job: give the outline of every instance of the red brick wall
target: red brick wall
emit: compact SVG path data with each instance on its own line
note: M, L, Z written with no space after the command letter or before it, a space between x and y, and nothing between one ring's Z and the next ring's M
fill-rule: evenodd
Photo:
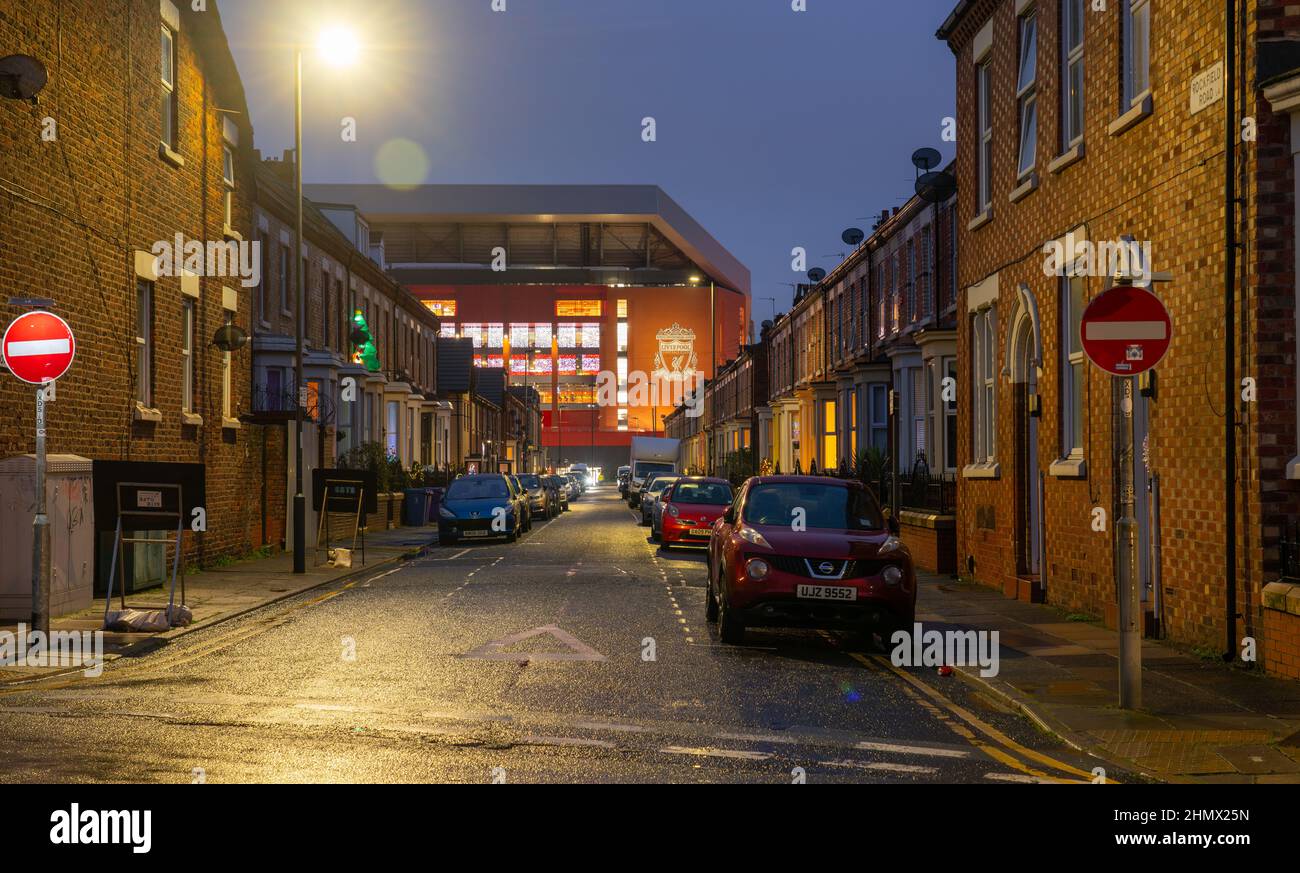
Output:
M1150 458L1162 484L1164 632L1188 644L1223 646L1225 622L1223 483L1223 100L1193 116L1188 109L1188 82L1223 56L1222 4L1205 0L1153 5L1151 69L1154 114L1116 136L1107 127L1119 115L1119 3L1100 14L1085 3L1085 158L1054 175L1046 167L1060 152L1058 3L1039 2L1037 191L1012 204L1018 146L1016 100L1017 24L1012 0L978 2L956 36L960 282L958 355L964 366L972 359L966 288L998 273L998 371L1005 361L1019 285L1028 285L1038 302L1044 356L1037 384L1042 400L1038 450L1040 471L1062 454L1058 279L1044 276L1042 244L1085 222L1089 241L1116 241L1123 233L1151 243L1155 270L1171 272L1173 281L1154 286L1175 319L1175 342L1159 368L1159 392L1150 404ZM1278 131L1251 96L1239 112L1261 116L1260 168L1274 177L1245 187L1248 279L1240 284L1250 320L1238 324L1242 376L1261 373L1261 399L1242 427L1242 510L1238 531L1240 610L1247 616L1241 633L1251 633L1262 566L1260 507L1293 504L1292 485L1278 481L1278 469L1294 452L1294 362L1290 230L1279 231L1290 171L1279 158ZM1084 439L1086 479L1046 478L1046 598L1064 607L1102 615L1114 599L1113 524L1115 519L1110 379L1088 364ZM1018 496L1033 484L1016 465L1017 426L1024 418L1015 414L1015 387L1002 375L997 381L998 480L963 478L959 483L958 561L974 556L978 580L1002 589L1015 574L1026 531L1017 522ZM991 9L994 26L992 62L994 135L992 221L972 231L966 225L977 213L975 74L970 42ZM960 387L959 462L968 465L972 456L970 369L967 365ZM1108 531L1094 534L1088 523L1094 506L1107 510ZM1243 145L1244 178L1253 178L1255 146ZM1085 282L1089 301L1111 283L1092 276ZM1245 58L1246 69L1254 68L1253 50ZM1257 3L1246 2L1251 20Z
M180 169L160 159L159 6L157 0L33 0L0 8L0 44L6 53L30 53L45 62L51 79L37 104L0 100L0 284L7 294L52 297L77 334L78 356L71 371L59 382L57 402L49 408L49 451L79 454L90 458L198 462L207 464L208 532L191 538L187 563L245 552L255 546L260 524L252 497L260 492L260 470L251 428L223 432L221 410L221 354L207 343L223 320L222 285L239 286L231 279L203 278L197 307L195 408L204 417L202 426L183 426L181 419L181 296L178 277L160 277L154 294L155 403L164 418L157 424L133 423L135 281L133 253L182 232L187 239L222 241L221 108L234 108L241 100L233 88L213 86L218 61L197 53L196 34L217 29L216 17L182 9L178 59ZM33 451L32 389L0 373L0 407L23 413L0 417L0 457ZM246 409L250 351L234 354L234 406ZM242 127L236 177L241 184L251 177L247 114L229 115ZM246 185L237 190L234 224L249 239L250 211ZM237 325L249 326L248 293L240 288ZM57 140L42 141L42 118L57 120Z

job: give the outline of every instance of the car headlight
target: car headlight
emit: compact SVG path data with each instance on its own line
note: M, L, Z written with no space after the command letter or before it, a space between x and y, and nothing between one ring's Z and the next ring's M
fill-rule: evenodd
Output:
M890 535L882 544L877 551L877 556L884 556L904 551L904 545L900 538Z
M897 585L902 579L903 574L901 568L895 565L890 565L884 569L881 575L884 582L888 585Z
M439 517L447 519L454 520L458 517L444 505L439 507Z
M749 527L742 527L737 531L737 535L743 540L751 544L765 548L772 548L767 540L763 537L761 533L754 529Z
M759 580L766 578L770 571L770 567L768 563L761 558L753 558L746 562L746 574L750 579Z

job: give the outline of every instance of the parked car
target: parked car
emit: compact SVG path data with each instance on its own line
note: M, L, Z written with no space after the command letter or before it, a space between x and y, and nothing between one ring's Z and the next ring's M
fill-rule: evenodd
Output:
M574 483L577 489L577 493L580 497L587 489L586 481L582 473L570 472L564 475Z
M551 474L544 477L551 485L554 489L557 495L559 510L562 512L569 511L569 505L570 483L562 477L554 474Z
M651 526L656 503L662 492L680 477L675 476L658 476L651 480L643 490L639 503L641 514L641 526Z
M439 541L441 545L454 545L461 539L476 539L503 536L509 542L514 542L524 528L524 509L507 476L500 474L475 474L458 478L449 485L439 508ZM496 519L502 520L494 527Z
M713 527L708 550L707 621L718 622L723 643L742 644L747 628L759 625L850 629L866 634L879 631L885 637L895 629L912 627L918 588L910 552L898 537L896 520L886 520L872 492L859 481L806 476L752 477Z
M656 471L647 474L638 488L634 482L629 491L628 504L630 508L635 509L639 508L641 504L642 495L652 486L655 479L666 476L675 476L676 474L671 471Z
M732 488L727 479L708 477L684 477L672 484L659 498L652 526L652 538L661 543L663 549L668 550L675 545L690 544L707 546L713 525L735 498Z
M518 477L528 496L530 515L549 520L559 514L560 510L557 489L555 485L542 476L530 474L526 474Z
M523 524L522 531L526 532L532 529L532 512L529 503L527 492L517 476L513 474L504 474L510 485L520 506L523 519Z
M631 479L631 467L626 465L618 468L617 473L617 482L620 495L623 499L627 498L629 488Z

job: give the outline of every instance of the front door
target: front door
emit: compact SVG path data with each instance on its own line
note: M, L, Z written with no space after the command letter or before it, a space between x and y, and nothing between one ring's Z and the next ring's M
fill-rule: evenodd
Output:
M1015 348L1019 357L1017 369L1022 378L1015 386L1016 407L1017 511L1018 548L1017 567L1020 576L1039 578L1041 570L1041 489L1038 452L1038 416L1034 414L1030 404L1037 400L1037 369L1033 357L1034 346L1031 320L1025 319L1021 324Z

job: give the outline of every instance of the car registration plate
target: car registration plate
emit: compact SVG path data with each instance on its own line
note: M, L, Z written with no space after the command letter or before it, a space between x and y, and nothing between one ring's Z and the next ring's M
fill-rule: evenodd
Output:
M848 601L855 601L857 597L857 589L852 587L815 585L802 584L797 586L797 598Z
M488 537L490 532L482 530L475 530L473 531L465 531L463 535L467 538L482 537Z
M711 536L711 529L705 528L698 528L688 531L689 535L703 537Z

